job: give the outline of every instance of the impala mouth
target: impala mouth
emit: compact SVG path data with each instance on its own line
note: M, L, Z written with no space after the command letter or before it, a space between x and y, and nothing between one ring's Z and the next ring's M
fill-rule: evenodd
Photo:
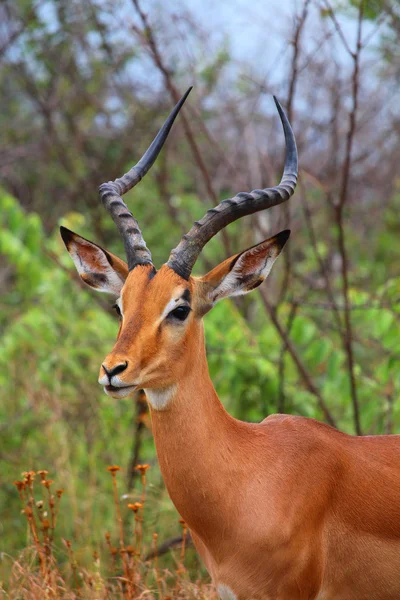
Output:
M108 385L104 386L104 390L106 394L112 397L115 397L120 398L125 397L132 393L137 388L136 384L132 384L134 385L130 385L115 387L117 386Z

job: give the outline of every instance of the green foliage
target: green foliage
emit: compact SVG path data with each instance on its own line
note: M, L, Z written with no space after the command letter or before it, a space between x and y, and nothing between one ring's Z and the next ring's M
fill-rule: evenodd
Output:
M81 285L56 230L46 235L38 215L26 213L12 197L2 191L0 198L1 215L0 248L8 263L13 284L2 299L0 364L1 477L3 491L0 502L1 527L11 553L23 545L24 528L11 500L16 496L11 482L25 469L49 468L57 472L71 502L71 519L59 524L62 535L75 538L77 545L99 547L112 517L107 495L108 482L105 467L117 460L125 466L129 461L133 432L133 407L130 401L112 402L98 387L96 382L99 363L116 337L117 324L102 298ZM276 411L280 392L279 369L282 343L272 323L266 319L256 297L245 301L253 316L249 319L243 318L243 308L229 301L220 302L206 318L206 333L210 372L222 400L230 412L239 418L257 421ZM356 373L364 430L383 430L390 408L394 427L400 424L400 410L392 403L400 389L400 373L396 322L400 309L382 308L384 302L397 303L400 297L400 278L382 279L373 296L353 286L349 297L353 306L361 308L352 312L357 358ZM295 314L290 334L293 343L342 429L352 432L353 426L346 355L337 333L324 329L325 310L304 305ZM322 418L316 398L303 387L293 360L286 354L284 358L285 388L285 410L311 417ZM157 469L153 469L150 487L153 510L148 512L151 523L161 525L164 537L174 532L174 510L162 490L161 478ZM149 220L147 215L146 233L157 260L162 261L179 232L162 222ZM62 223L93 239L88 222L79 213L69 213ZM152 193L148 183L136 196L137 215L146 221L146 198ZM142 460L156 464L151 434L146 431ZM197 210L194 196L177 196L177 202L188 211ZM283 303L279 315L283 321L288 318L290 303ZM312 269L312 257L306 253L304 260ZM391 239L380 245L382 254ZM374 350L377 344L382 349L378 356ZM154 199L154 211L162 210ZM135 490L128 497L137 499Z

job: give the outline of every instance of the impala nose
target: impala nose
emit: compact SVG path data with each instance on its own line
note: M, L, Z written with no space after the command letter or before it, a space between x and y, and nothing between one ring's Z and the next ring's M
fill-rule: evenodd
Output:
M121 363L116 365L110 369L109 369L103 364L102 366L110 381L111 383L111 378L126 370L128 363L126 360L124 363Z

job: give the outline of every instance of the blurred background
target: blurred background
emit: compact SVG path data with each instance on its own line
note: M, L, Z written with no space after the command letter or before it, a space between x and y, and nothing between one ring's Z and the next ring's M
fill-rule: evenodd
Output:
M46 469L65 492L59 537L71 537L82 561L103 548L105 531L115 531L108 464L121 465L120 492L129 503L140 497L134 464L150 463L147 515L148 532L158 531L160 543L181 532L158 470L148 414L140 397L119 401L107 397L97 383L98 366L113 344L119 325L110 300L83 287L59 236L60 223L123 257L123 247L111 220L98 201L97 186L124 173L141 157L177 99L189 85L195 85L159 159L145 179L126 198L139 223L158 267L191 224L224 197L278 183L283 165L284 138L271 95L275 93L286 109L296 135L300 160L300 180L296 194L287 204L239 221L209 243L197 263L195 273L204 273L225 258L289 226L293 236L265 285L239 301L224 300L205 318L210 373L226 410L242 420L257 421L277 411L317 418L351 434L400 433L400 272L400 96L400 5L398 0L289 0L255 1L167 0L1 0L0 5L0 294L0 580L6 578L12 558L25 546L27 533L13 482L26 470Z

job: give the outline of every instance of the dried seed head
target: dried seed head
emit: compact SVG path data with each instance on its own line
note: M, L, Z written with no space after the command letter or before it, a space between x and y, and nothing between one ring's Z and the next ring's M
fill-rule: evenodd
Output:
M44 504L43 500L40 500L36 502L36 507L40 510L42 509Z
M62 498L61 497L64 492L64 489L58 489L60 490L56 490L56 494L58 498Z
M113 475L120 470L122 468L117 465L107 466L107 470L113 474Z
M46 478L47 473L48 475L48 471L46 470L39 470L37 473L39 476L40 474L41 480L45 480Z
M17 487L18 491L21 491L25 489L25 482L23 481L17 480L19 481L14 481L13 484L14 485Z
M53 482L53 480L42 480L41 482L42 486L43 484L48 490Z
M158 533L154 532L156 533L153 533L153 539L156 540L157 540L158 536Z
M106 541L109 542L111 537L109 532L106 532L105 537Z
M150 465L148 464L140 464L136 466L135 469L141 472L142 476L150 467Z
M27 471L22 473L22 477L26 478L24 480L27 485L30 485L34 481L36 473L33 471Z
M135 554L135 549L132 545L128 545L126 548L126 551L129 556L131 556Z
M135 513L137 513L139 509L141 509L143 506L143 504L139 502L135 502L134 504L128 504L128 508L132 510Z
M50 523L48 519L44 519L42 523L43 530L46 531L50 528Z

